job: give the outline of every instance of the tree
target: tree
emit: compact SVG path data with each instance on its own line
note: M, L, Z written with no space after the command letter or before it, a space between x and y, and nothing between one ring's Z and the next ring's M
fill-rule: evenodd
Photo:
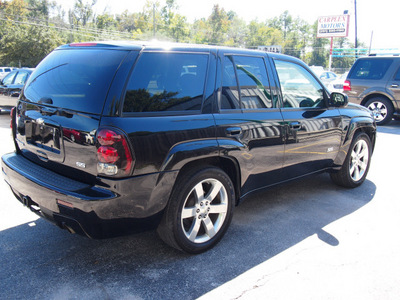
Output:
M229 22L228 16L224 9L219 7L219 5L218 4L213 7L212 13L208 19L210 34L207 42L210 44L223 44L226 40L226 34L230 25L230 20Z
M328 59L329 53L328 49L326 47L329 43L328 39L321 38L317 38L317 25L318 25L317 21L316 21L313 26L313 30L314 34L313 36L312 45L313 51L305 57L305 61L310 65L313 65L327 67L328 63Z
M7 21L3 21L0 25L2 32L0 43L2 50L0 54L0 59L4 65L34 67L49 53L55 48L63 42L56 31L47 27L48 26L38 24L33 26L26 23L30 11L31 13L35 9L31 7L26 2L19 0L13 0L5 4L5 12L14 18Z
M227 15L230 22L230 24L229 28L227 32L227 38L224 44L228 46L233 46L237 47L244 46L249 31L245 21L243 19L239 18L237 14L233 11L229 11Z
M92 2L90 3L84 3L83 0L75 0L74 8L71 10L69 10L69 20L71 25L79 25L86 26L86 24L90 21L92 21L93 13L93 7L97 2L97 0L92 0Z
M267 26L266 24L258 22L257 20L252 20L247 28L249 29L248 34L246 41L246 46L252 48L256 48L257 46L274 45L283 45L283 38L282 33L279 29Z

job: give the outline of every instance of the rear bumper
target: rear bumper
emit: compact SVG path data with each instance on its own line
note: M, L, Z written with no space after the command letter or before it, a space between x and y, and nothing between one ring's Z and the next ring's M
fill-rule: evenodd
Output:
M35 164L16 152L2 156L2 168L4 179L8 183L17 199L37 214L68 230L94 238L99 238L117 235L128 229L128 231L140 231L157 224L158 217L166 206L177 172L157 173L117 180L98 178L96 185L91 185L65 177Z

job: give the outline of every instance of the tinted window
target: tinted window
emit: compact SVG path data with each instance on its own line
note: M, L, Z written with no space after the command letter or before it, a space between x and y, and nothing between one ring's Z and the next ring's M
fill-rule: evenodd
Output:
M8 74L7 74L2 81L3 85L7 85L12 84L14 78L16 74L16 72L12 72Z
M19 71L14 81L14 84L19 85L23 85L25 83L28 76L28 73L23 71Z
M268 78L263 58L259 57L235 56L226 56L224 59L223 84L221 96L221 109L235 109L239 108L246 109L257 109L270 108L274 107L271 97ZM235 71L238 79L239 89L237 87Z
M267 74L263 58L259 57L248 57L234 56L238 79L240 88L240 92L242 108L246 109L269 108L273 107Z
M43 98L48 98L52 99L53 105L59 107L99 114L101 113L106 96L112 80L119 65L128 52L123 51L92 49L75 49L73 50L58 50L54 51L41 62L28 80L25 90L24 95L29 101L38 102Z
M316 80L305 68L295 63L284 61L275 60L276 68L281 86L284 107L291 107L295 108L300 107L324 107L324 91L320 84Z
M394 79L394 80L399 81L400 81L400 67L399 70L398 70Z
M366 79L377 80L382 79L392 62L392 59L359 59L355 64L351 72L347 78L354 79Z
M202 102L208 58L207 54L183 53L143 53L140 57L133 71L127 87L123 109L124 112L151 112L174 111L187 111L200 110Z
M221 109L240 109L240 100L238 87L236 79L234 64L232 56L225 56L223 63L222 86L221 99L220 103Z

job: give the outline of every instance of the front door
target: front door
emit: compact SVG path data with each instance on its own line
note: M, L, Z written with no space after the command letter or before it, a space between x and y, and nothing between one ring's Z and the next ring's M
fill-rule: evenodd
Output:
M323 87L305 67L295 62L275 59L275 63L281 89L281 93L283 102L282 113L286 128L284 156L284 168L287 178L294 178L321 170L331 166L340 148L342 132L340 111L336 108L328 107L327 102L328 95Z

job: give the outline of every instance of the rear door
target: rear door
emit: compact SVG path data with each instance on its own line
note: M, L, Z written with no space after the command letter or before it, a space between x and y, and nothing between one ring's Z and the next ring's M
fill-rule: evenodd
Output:
M282 181L281 168L283 164L283 133L282 116L279 109L277 98L273 95L267 70L264 55L253 55L234 54L227 52L220 52L219 56L218 73L220 77L216 82L222 83L219 89L218 103L219 107L219 113L215 114L217 129L217 138L220 145L224 149L224 154L230 157L234 157L240 165L241 173L242 191L243 195L253 190Z
M293 61L278 59L274 59L276 69L280 86L283 105L281 109L286 129L285 140L284 160L285 178L294 178L320 170L331 166L340 149L342 132L340 111L336 108L327 107L327 99L328 95L323 87L308 70L303 65Z

